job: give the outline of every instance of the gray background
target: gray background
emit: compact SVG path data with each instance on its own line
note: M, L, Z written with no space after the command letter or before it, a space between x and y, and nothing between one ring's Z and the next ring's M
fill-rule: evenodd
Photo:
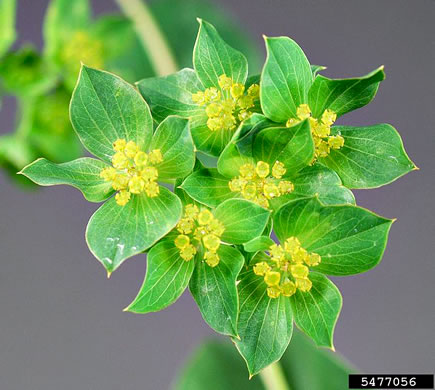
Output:
M359 204L387 217L396 217L385 256L379 267L365 274L335 280L344 295L344 307L336 329L336 348L357 366L368 372L433 372L435 366L434 267L434 136L435 2L430 0L298 0L277 1L255 0L220 0L223 6L234 13L262 46L261 34L291 36L303 47L312 63L327 65L326 76L343 77L362 75L384 63L387 75L373 104L344 117L342 123L366 125L381 122L392 123L401 133L409 155L421 169L384 188L356 193ZM111 390L166 389L184 359L195 345L212 333L204 323L191 297L186 294L174 305L160 313L143 316L125 313L121 311L135 296L145 274L145 255L130 259L108 281L102 267L90 254L83 239L87 219L98 206L86 202L76 189L55 187L34 192L21 192L1 174L0 232L1 254L0 287L0 390ZM41 44L40 29L46 1L21 0L19 5L18 26L21 39ZM1 114L1 131L5 133L12 124L12 105L9 101ZM112 1L94 0L96 12L116 9Z

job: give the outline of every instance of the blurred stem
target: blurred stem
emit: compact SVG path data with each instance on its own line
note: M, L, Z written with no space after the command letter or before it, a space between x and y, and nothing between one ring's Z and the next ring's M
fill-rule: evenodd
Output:
M279 362L275 362L264 369L260 372L260 377L264 385L267 390L291 390L290 386L288 385L281 366Z
M157 76L162 76L176 72L178 68L175 58L163 34L146 4L144 0L116 0L120 8L127 17L132 21L137 34L141 42L148 53L154 70Z
M20 139L25 139L28 135L32 127L32 122L34 111L34 102L32 98L17 98L17 118L18 126L16 132L16 137Z

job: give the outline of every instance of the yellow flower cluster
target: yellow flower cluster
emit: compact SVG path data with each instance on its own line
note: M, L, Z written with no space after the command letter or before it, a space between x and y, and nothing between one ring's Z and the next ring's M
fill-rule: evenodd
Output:
M285 126L290 127L308 118L310 122L313 137L315 145L315 155L313 163L320 157L327 157L329 154L331 149L340 149L344 144L344 138L340 135L334 136L330 135L331 127L336 120L336 113L331 110L327 109L324 111L320 119L313 118L311 115L311 108L306 104L301 104L297 109L297 114L298 118L290 118Z
M290 237L285 241L283 246L274 244L269 248L270 262L263 261L254 265L253 270L256 275L263 276L264 280L267 285L267 293L270 298L277 298L281 295L289 297L293 295L297 289L303 292L309 292L312 286L312 283L309 278L309 267L316 267L321 261L321 256L315 253L308 253L301 245L299 241L296 237Z
M232 192L237 192L241 194L243 198L250 200L265 208L269 208L269 200L289 193L293 191L294 187L293 183L289 181L280 179L286 172L285 165L277 160L271 169L269 164L259 160L256 165L249 163L242 165L239 171L240 175L229 182L229 187Z
M62 62L68 66L71 72L78 72L80 66L80 62L82 62L89 66L97 68L102 68L104 65L104 48L102 42L93 38L85 31L76 31L70 40L68 40L62 50L61 56Z
M221 243L221 237L224 231L224 227L222 223L214 217L212 213L207 208L200 211L197 206L193 204L186 205L184 215L177 225L176 228L180 234L176 238L174 242L176 246L180 251L180 255L185 261L189 261L196 255L198 246L202 244L206 250L204 254L204 261L211 267L216 267L219 263L220 259L217 253Z
M259 98L259 84L252 84L245 93L245 86L240 83L235 83L232 78L225 75L221 75L218 81L221 91L214 87L207 88L204 92L200 90L192 95L192 101L200 106L204 106L208 118L207 125L209 129L213 131L224 130L232 130L236 128L241 121L249 118L253 114L250 110L254 105L254 101Z
M114 141L113 148L116 153L112 156L112 163L113 167L104 168L100 173L100 177L106 181L111 182L114 190L119 191L115 197L118 205L123 206L127 204L132 194L139 194L144 193L149 197L156 197L159 193L159 186L157 182L158 174L158 170L154 165L161 163L163 159L162 155L159 149L153 150L147 154L139 149L138 145L132 141L126 142L125 138Z

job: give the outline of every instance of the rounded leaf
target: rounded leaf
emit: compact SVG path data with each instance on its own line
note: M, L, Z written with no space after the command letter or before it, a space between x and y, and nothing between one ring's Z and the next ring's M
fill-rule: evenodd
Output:
M178 197L164 187L160 187L160 194L156 197L151 198L144 195L133 195L128 203L124 206L119 206L113 197L109 200L95 212L89 221L86 232L86 240L91 251L107 270L109 274L118 268L126 259L144 251L165 235L176 225L182 214L182 205Z
M118 139L124 139L135 142L143 150L147 149L151 141L153 126L150 111L147 104L138 92L129 84L117 76L107 72L87 67L83 65L81 69L78 82L72 96L70 108L70 115L73 126L85 148L97 157L109 162L113 154L113 142Z
M262 234L269 220L270 212L254 203L243 199L229 199L220 204L215 210L214 215L224 226L225 230L221 237L223 241L233 244L243 244Z
M145 279L141 288L138 294L134 300L125 310L131 312L144 314L145 313L158 311L167 307L176 301L182 294L185 290L191 277L194 267L194 261L186 261L179 256L179 249L171 242L166 239L151 248L147 255L147 267Z
M314 269L319 272L331 275L350 275L364 272L376 266L380 261L386 246L388 233L393 221L378 216L365 209L350 205L325 206L319 202L317 198L308 198L289 202L280 208L274 216L274 230L281 243L293 236L298 238L303 248L310 252L318 253L321 257L321 263Z

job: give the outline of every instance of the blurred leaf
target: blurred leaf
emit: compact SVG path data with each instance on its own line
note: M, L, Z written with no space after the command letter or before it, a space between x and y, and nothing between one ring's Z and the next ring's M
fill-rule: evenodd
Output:
M44 53L51 59L58 63L60 53L63 47L79 29L85 31L90 27L91 14L89 0L51 0L47 10L43 28L43 32L45 44Z
M17 51L8 53L0 62L0 82L3 88L8 92L14 95L27 96L31 95L36 96L44 93L54 86L57 80L57 76L46 62L32 46L24 46Z
M16 0L0 0L0 58L5 53L14 42L16 38L15 22L16 12Z
M91 36L103 44L104 69L112 72L118 75L127 81L133 83L144 78L153 76L154 73L146 51L138 38L132 23L130 20L120 15L106 15L97 19L92 27Z
M266 390L259 376L257 376L249 380L243 360L230 342L214 340L203 343L195 349L182 369L173 385L172 390L221 390L225 389L250 390ZM296 390L348 390L348 374L358 372L338 354L317 347L305 336L295 329L290 344L280 362L285 376L291 389Z
M235 20L229 10L227 11L213 1L207 0L156 0L150 3L150 7L156 19L175 55L180 69L186 67L192 67L192 53L197 32L197 24L194 22L197 17L205 19L216 27L225 42L243 53L248 59L250 70L252 72L259 72L260 68L260 51L253 39L246 34L246 28L240 22Z

